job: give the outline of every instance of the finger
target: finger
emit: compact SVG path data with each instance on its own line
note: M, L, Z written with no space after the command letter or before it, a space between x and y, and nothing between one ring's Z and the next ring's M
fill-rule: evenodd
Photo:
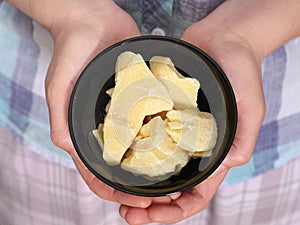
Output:
M152 197L151 200L151 204L166 204L171 202L172 200L172 199L168 194L168 196Z
M243 76L239 76L240 72L227 65L223 65L231 81L236 97L237 103L238 119L236 133L232 146L228 154L223 163L225 165L230 168L231 167L238 166L244 164L250 160L252 156L255 147L258 134L263 122L265 114L265 105L261 82L261 74L255 61L246 58L243 64L248 66L247 72L245 71Z
M63 130L51 130L50 135L52 141L54 145L58 146L59 147L64 150L71 155L74 155L75 151L73 144L71 140L70 134L68 129L66 128Z
M180 192L178 193L176 193L165 196L156 197L152 197L151 199L151 203L152 205L155 204L168 204L177 199L181 196L182 193Z
M173 201L179 198L182 194L182 192L177 192L179 193L175 193L168 196L173 200L171 201Z
M125 217L127 213L127 212L130 207L126 205L120 205L119 209L119 213L121 217L125 219Z
M97 46L95 44L87 43L87 40L82 40L82 37L73 35L71 35L57 38L53 56L48 70L45 83L46 87L46 95L50 118L51 136L52 140L58 147L62 148L68 152L74 150L70 146L69 142L65 140L70 138L68 131L68 118L67 114L70 97L72 91L75 83L80 73L84 67L91 59L95 55L94 50ZM78 43L82 43L79 46Z
M115 190L113 194L114 194L115 198L117 198L119 202L120 203L124 205L141 208L148 208L151 203L151 198L149 197L138 196L129 194L116 190Z
M121 206L120 211L122 212L124 209L127 210L124 216L122 216L126 221L128 224L132 225L147 224L156 221L152 221L148 216L148 211L147 209L139 208L133 208L127 207L129 208L124 208L124 206ZM123 212L122 214L124 214Z
M150 206L151 203L151 205L156 204L169 204L174 200L178 199L181 195L183 193L179 192L181 193L170 194L172 195L158 197L154 197L146 199L151 201L146 203L146 200L143 204L145 205L140 204L139 208L146 208ZM119 215L125 219L127 212L128 208L133 208L128 206L130 205L132 206L132 204L128 204L129 203L125 201L124 200L119 209ZM130 214L134 214L133 215L137 212L132 212L127 216L131 217ZM138 210L138 212L143 212L140 210ZM141 200L139 199L135 199L139 201ZM123 199L122 197L118 199ZM139 221L136 222L139 223Z
M209 178L194 188L181 193L180 197L173 201L168 204L151 204L151 206L145 209L131 207L121 206L120 209L120 215L130 224L143 224L151 222L171 223L175 223L197 213L206 207L220 185L228 171L225 167L220 167L216 172L212 174Z
M187 191L183 192L182 196L173 202L169 205L163 204L165 205L154 205L149 208L148 212L148 216L152 221L166 223L176 223L197 213L204 209L208 204L214 195L224 178L228 171L229 170L224 170L214 174L202 183L195 187Z
M132 223L134 221L130 221L131 223L132 224L142 224L146 223L150 222L150 220L147 222L147 219L149 219L147 215L147 210L143 211L142 208L146 209L148 207L151 205L156 204L169 204L174 200L178 199L181 195L181 193L175 193L177 194L173 194L166 196L156 197L148 198L149 201L150 199L149 205L147 205L144 203L145 205L138 207L140 209L136 209L136 207L134 207L135 209L133 210L133 207L129 207L129 203L125 204L124 205L125 201L120 205L119 212L120 216L124 218L126 221L126 214L128 218L135 217L135 219L134 223ZM129 209L131 209L129 214L127 215L128 208ZM133 215L137 215L138 212L139 216L137 217ZM145 219L146 217L146 221Z
M117 202L119 203L118 199L114 196L114 189L101 181L90 172L80 159L78 155L76 153L72 155L72 158L76 167L80 174L83 179L88 186L90 190L98 196L106 200Z
M184 192L180 198L180 203L187 204L184 206L191 206L186 209L174 202L167 204L158 204L152 205L146 209L140 209L129 207L121 210L122 215L129 224L143 224L151 222L170 223L175 223L179 221L184 219L189 216L185 211L191 210L191 215L193 214L193 210L201 210L198 206L196 209L193 201L197 200L197 204L204 204L204 202L199 195L196 195L197 191L193 190L193 191L189 190L189 191ZM179 198L178 201L179 203Z
M111 187L104 183L100 180L88 170L89 169L85 166L76 153L72 154L72 158L80 174L92 192L93 192L98 196L102 198L107 200L116 202L121 204L130 206L135 207L145 208L149 206L151 203L151 198L147 197L136 196L119 191Z
M238 115L239 117L237 125L236 135L233 143L228 154L222 164L229 168L242 165L248 162L251 158L256 144L256 140L263 120L258 120L257 117L253 117L250 112L244 112L243 107L244 106L240 106ZM240 103L240 105L242 104L244 103Z
M135 207L142 208L146 208L153 204L168 204L172 202L172 200L174 200L180 197L181 195L181 193L178 193L167 196L155 197L145 199L145 203L141 203L140 199L133 199L139 201L140 205L141 206L137 206L138 204L135 205ZM124 220L127 213L127 210L133 207L129 207L129 206L133 206L131 202L131 204L125 201L124 200L120 206L119 211L120 216L124 218ZM119 197L119 199L123 199L125 197L126 199L126 196L122 197ZM133 214L136 212L130 212ZM141 210L138 211L141 212ZM129 216L130 218L130 215Z

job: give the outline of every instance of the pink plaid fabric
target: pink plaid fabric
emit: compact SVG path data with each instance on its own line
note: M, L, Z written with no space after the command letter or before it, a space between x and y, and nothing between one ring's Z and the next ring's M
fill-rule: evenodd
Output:
M110 202L105 201L95 196L88 188L77 171L45 159L29 150L28 148L17 140L9 133L4 128L0 126L0 155L0 225L87 225L106 224L115 225L126 224L118 214L118 205Z
M119 225L126 224L118 214L118 205L101 199L93 194L81 178L77 171L57 163L47 160L31 151L8 132L0 125L0 155L0 225L107 225ZM253 178L246 182L220 189L211 203L204 211L179 223L181 225L255 225L300 225L300 157L297 157L284 166Z

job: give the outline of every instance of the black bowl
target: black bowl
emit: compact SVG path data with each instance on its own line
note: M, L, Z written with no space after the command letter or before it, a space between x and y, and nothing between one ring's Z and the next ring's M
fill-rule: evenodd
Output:
M237 120L237 112L235 98L230 84L226 76L219 66L203 51L188 43L174 38L157 36L142 36L122 41L108 48L99 54L92 60L79 77L72 94L69 107L69 127L72 140L75 148L81 159L87 167L94 175L107 184L119 190L132 194L144 196L160 196L183 191L196 185L208 177L221 163L227 154L232 144L235 135ZM211 112L214 116L217 122L218 132L217 142L213 150L212 156L207 158L191 159L187 165L182 169L180 173L165 180L150 180L123 170L118 166L110 166L106 164L102 157L102 150L93 135L92 130L97 128L98 124L102 123L106 114L105 107L109 100L109 96L105 94L106 90L114 86L114 76L116 59L123 51L130 51L141 54L146 62L153 56L163 56L171 58L175 66L183 75L187 75L195 78L200 82L201 87L198 94L198 106L201 111Z

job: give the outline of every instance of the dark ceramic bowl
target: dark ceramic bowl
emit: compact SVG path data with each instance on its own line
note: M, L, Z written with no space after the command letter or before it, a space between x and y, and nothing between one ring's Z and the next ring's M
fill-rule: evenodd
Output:
M196 185L206 179L221 163L227 154L232 144L235 135L237 120L237 112L235 98L230 84L226 76L221 69L206 53L192 45L177 39L167 37L155 36L143 36L125 40L108 48L96 56L83 71L76 84L71 97L69 109L69 127L73 143L76 150L81 159L87 167L94 175L107 184L119 190L132 194L144 196L160 196L174 193L186 190ZM218 132L217 142L213 150L212 156L207 158L191 159L187 165L182 169L180 173L165 180L154 180L150 181L140 176L136 176L129 172L124 171L118 166L108 166L102 158L102 150L93 135L91 131L97 128L98 124L103 122L106 114L105 107L110 98L104 92L114 86L114 76L116 59L123 51L130 51L141 54L145 61L149 61L151 57L156 55L170 57L177 69L184 74L196 78L200 83L201 87L198 94L198 106L201 111L211 112L214 116L217 122Z

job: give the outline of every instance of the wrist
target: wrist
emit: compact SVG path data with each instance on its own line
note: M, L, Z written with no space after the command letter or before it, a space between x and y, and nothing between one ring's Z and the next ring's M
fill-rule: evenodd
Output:
M14 6L32 18L52 33L52 35L58 32L69 24L74 20L78 19L92 15L96 13L101 13L103 8L108 8L115 3L111 0L100 0L102 1L94 0L87 1L73 0L58 0L46 1L42 0L38 1L34 0L7 0Z
M288 3L283 0L254 0L250 1L236 0L227 0L205 18L196 24L197 28L201 30L201 38L203 43L209 43L214 40L223 41L219 39L230 39L239 41L249 48L257 58L261 62L269 53L282 45L291 39L300 35L300 17L297 15L300 10L300 2L297 0L292 0Z
M203 50L211 56L222 67L226 67L227 62L233 60L232 59L231 55L242 54L247 53L249 60L254 61L259 68L262 61L262 53L259 48L256 48L253 44L252 40L242 34L231 27L224 25L224 23L218 23L216 20L204 19L199 22L194 24L187 29L183 34L182 39L193 44Z

